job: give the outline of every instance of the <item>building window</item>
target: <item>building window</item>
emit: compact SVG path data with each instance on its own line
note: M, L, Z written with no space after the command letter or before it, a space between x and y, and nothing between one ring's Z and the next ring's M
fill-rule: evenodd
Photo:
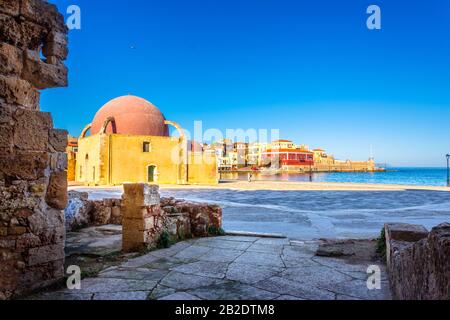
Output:
M150 142L144 142L143 145L143 152L146 153L147 153L151 151L151 147Z

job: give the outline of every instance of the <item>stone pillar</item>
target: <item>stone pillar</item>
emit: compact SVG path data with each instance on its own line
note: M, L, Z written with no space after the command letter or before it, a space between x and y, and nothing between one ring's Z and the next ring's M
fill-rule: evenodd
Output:
M121 209L122 213L123 238L123 251L128 252L139 251L143 249L149 249L155 247L157 239L163 228L163 217L160 205L159 186L139 183L137 184L124 184L124 193L122 197L122 205Z
M39 111L39 89L67 86L67 69L62 62L67 56L67 32L63 16L59 14L55 6L40 0L0 0L0 300L18 296L50 284L64 276L64 209L67 202L67 157L65 152L67 144L67 131L54 129L51 114Z
M399 224L386 224L385 228L387 248L388 268L391 291L394 299L403 300L450 300L450 223L443 223L433 228L430 233L422 226L417 225Z

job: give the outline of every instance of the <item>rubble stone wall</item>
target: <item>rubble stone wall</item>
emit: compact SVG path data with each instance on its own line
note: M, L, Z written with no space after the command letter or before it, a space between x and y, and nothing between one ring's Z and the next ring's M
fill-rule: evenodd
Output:
M212 229L217 231L221 229L222 223L222 210L220 206L203 203L196 203L174 198L161 198L157 209L162 218L164 230L168 231L171 236L173 241L194 237L201 237L210 235ZM68 231L93 226L100 226L109 224L122 225L123 221L123 214L122 205L124 204L123 200L119 199L88 200L88 193L84 192L69 191L69 202L65 211L66 223L66 228ZM155 191L158 192L157 186Z
M67 56L67 32L63 16L59 14L55 6L40 0L0 0L0 300L11 298L52 283L63 276L64 250L64 239L65 235L63 210L67 201L67 158L65 153L67 142L67 131L54 129L51 114L39 111L39 90L47 88L67 86L67 71L63 63Z
M127 252L156 248L159 238L164 231L168 232L171 241L175 241L193 237L203 237L211 235L211 226L216 230L220 230L222 225L222 211L219 206L196 203L190 203L183 200L178 200L171 198L160 199L159 191L159 187L156 185L139 184L125 184L121 208L122 216L123 250Z
M444 223L434 228L428 233L424 227L415 225L399 224L387 224L385 228L387 251L389 277L393 298L400 300L450 300L450 223Z

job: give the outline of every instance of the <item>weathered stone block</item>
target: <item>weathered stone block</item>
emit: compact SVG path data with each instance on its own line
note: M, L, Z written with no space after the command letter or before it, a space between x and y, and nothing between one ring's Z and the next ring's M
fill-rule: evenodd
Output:
M32 110L21 109L16 111L14 116L17 124L14 129L14 145L21 150L48 151L49 129L52 127L52 120L50 114Z
M4 152L10 153L12 152L13 144L14 146L13 139L14 135L13 134L13 128L10 126L4 125L0 125L0 146L1 146L5 149Z
M9 227L8 230L8 235L21 235L26 233L26 228L21 226L16 226L12 227Z
M0 7L0 12L3 13L10 15L15 16L19 15L20 9L20 1L16 0L2 0Z
M427 237L428 235L428 230L421 225L416 225L400 223L391 223L385 225L386 236L388 239L398 241L415 242Z
M16 248L16 242L15 240L1 239L0 237L0 249L6 249L15 250Z
M6 103L11 104L16 104L32 110L38 110L39 100L40 94L30 83L26 81L16 77L6 76L0 75L0 98L4 99Z
M7 236L8 234L8 228L6 227L0 227L0 236Z
M16 249L18 252L22 252L31 248L33 248L41 246L41 241L39 237L33 234L29 233L25 234L24 234L17 238L16 245Z
M142 231L146 230L145 226L145 222L144 219L135 219L125 218L127 219L123 219L122 225L123 229L130 230L134 231L132 232Z
M59 260L64 258L64 247L60 244L55 244L57 245L52 245L30 249L28 255L28 266L32 266L53 261Z
M57 32L51 32L47 37L46 42L43 48L43 54L46 58L51 57L55 57L59 60L64 60L68 57L67 37L65 33ZM48 61L51 62L57 62L55 61ZM51 63L54 64L56 63Z
M50 152L66 152L67 145L68 133L66 130L58 129L50 129L49 136L49 144Z
M450 294L450 250L450 223L444 223L432 229L428 237L415 242L399 241L388 239L390 251L389 250L390 258L388 267L391 289L394 299L407 300L450 300ZM411 226L411 229L416 229L417 226Z
M50 160L50 169L53 171L63 171L67 170L68 162L67 158L67 154L62 152L53 152L55 153L51 153Z
M23 59L21 50L9 44L5 43L0 43L0 74L7 75L14 75L18 76L21 75L23 68Z
M20 8L20 14L26 18L34 22L39 24L48 29L58 30L62 32L66 32L67 28L64 22L64 18L58 11L55 5L43 1L37 0L22 0Z
M121 225L122 223L122 219L121 208L118 206L113 206L111 210L111 221L109 221L113 224Z
M29 152L23 153L19 152L10 156L0 156L0 174L9 179L30 180L35 180L45 176L45 170L49 163L49 157L48 153L44 152Z
M105 225L110 223L111 217L111 207L107 207L103 206L103 202L98 202L94 203L94 209L91 214L92 216L92 221L94 225Z
M2 101L2 99L0 99L0 125L6 125L11 126L11 127L15 125L15 121L13 116L15 111L17 108L10 105L7 105L6 102Z
M34 50L38 50L42 44L42 40L47 37L48 31L43 27L33 22L21 19L17 19L11 16L4 14L0 13L0 36L1 42L5 42L19 48L22 48Z
M68 80L68 71L66 67L62 64L56 65L47 63L43 61L38 57L33 56L28 54L25 54L22 76L23 79L29 81L32 85L38 89L41 89L57 87L62 87L67 86Z
M49 184L47 189L46 200L47 204L53 208L63 210L67 205L68 200L67 191L67 172L63 171L55 172L51 173Z
M140 207L154 205L159 205L160 201L159 190L159 186L155 185L151 185L140 183L135 184L124 184L124 190L123 201L127 203L127 206Z

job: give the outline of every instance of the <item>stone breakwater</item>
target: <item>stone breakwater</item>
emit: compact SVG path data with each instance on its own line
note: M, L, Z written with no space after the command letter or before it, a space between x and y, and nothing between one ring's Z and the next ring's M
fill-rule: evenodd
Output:
M59 14L55 6L39 0L1 0L0 5L0 300L10 298L53 283L64 275L64 239L65 235L63 210L67 202L67 157L65 153L67 142L67 131L53 128L52 118L50 114L39 111L40 89L66 86L68 70L63 63L67 56L67 31L63 16Z
M400 224L386 224L385 228L387 251L387 260L389 276L392 294L394 299L405 300L450 300L450 224L446 222L435 227L429 233L424 227L419 225Z

